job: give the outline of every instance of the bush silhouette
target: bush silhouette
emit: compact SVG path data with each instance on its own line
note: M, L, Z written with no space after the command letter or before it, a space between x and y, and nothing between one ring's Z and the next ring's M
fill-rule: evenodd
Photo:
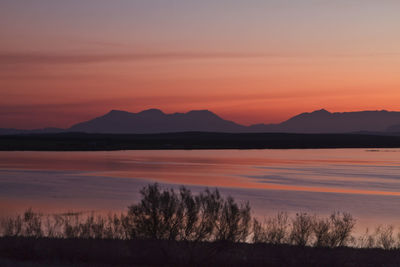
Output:
M314 223L314 217L306 213L297 213L295 217L292 220L292 226L289 238L290 238L290 243L296 245L301 246L305 246L309 244L312 235Z
M288 241L288 230L290 226L289 223L289 218L287 213L280 212L274 217L268 219L263 223L261 223L256 219L253 220L253 242L256 243L283 244Z
M315 240L314 245L318 247L334 247L343 246L347 245L351 238L351 232L353 231L355 224L355 219L348 213L333 212L329 218L319 218L315 217L314 222L313 231L315 236Z
M217 189L213 191L206 190L197 196L193 196L190 190L182 186L177 194L173 189L164 190L157 184L147 186L141 190L142 199L139 203L129 207L128 216L130 238L151 239L179 240L192 241L229 241L234 242L245 241L249 233L251 217L249 203L239 206L232 197L223 198Z
M252 217L249 203L239 204L231 196L223 197L217 189L211 190L207 189L197 194L193 194L190 190L182 186L177 190L165 189L156 183L148 185L141 189L141 199L138 203L128 206L128 213L102 215L93 213L75 213L71 212L62 214L44 215L29 209L21 215L0 218L0 236L7 237L13 237L83 239L162 240L169 247L178 249L178 244L196 249L203 246L203 242L214 242L223 244L243 242L264 243L276 245L286 244L300 246L328 247L332 248L352 245L358 247L392 249L400 246L400 234L396 232L393 226L378 226L375 231L370 233L368 229L364 235L356 239L352 235L356 221L349 213L333 212L329 217L321 217L304 213L298 213L292 218L286 213L280 213L261 222L257 219Z

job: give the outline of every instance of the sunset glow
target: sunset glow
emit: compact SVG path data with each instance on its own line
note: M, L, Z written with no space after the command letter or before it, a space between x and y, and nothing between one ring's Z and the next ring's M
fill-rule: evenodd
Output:
M149 108L161 108L165 113L184 112L195 109L209 109L224 118L245 124L281 122L298 113L324 108L332 112L363 110L400 110L400 37L398 33L400 1L272 1L104 1L17 1L5 0L0 3L1 28L0 61L0 128L68 127L75 123L101 115L112 109L119 109L134 112Z

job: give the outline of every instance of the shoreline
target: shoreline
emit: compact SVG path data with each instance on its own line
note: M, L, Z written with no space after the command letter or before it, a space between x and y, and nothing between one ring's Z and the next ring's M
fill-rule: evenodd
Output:
M398 249L386 250L378 248L352 248L348 247L328 248L323 248L304 246L262 244L205 242L196 243L155 240L69 239L45 238L9 237L0 239L0 264L7 266L140 266L270 266L386 266L396 266L400 260L400 254Z
M6 135L0 136L0 151L107 151L130 150L210 150L233 149L243 150L244 149L339 149L350 148L373 149L387 149L400 148L400 136L396 136L363 134L302 134L280 133L220 133L198 132L184 132L182 133L144 134L98 134L76 133L41 134L19 135Z

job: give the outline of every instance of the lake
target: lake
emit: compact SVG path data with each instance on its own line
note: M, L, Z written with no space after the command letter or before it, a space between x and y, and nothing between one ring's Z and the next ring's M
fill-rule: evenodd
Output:
M239 202L249 201L256 216L265 217L283 210L292 214L300 211L325 215L335 211L347 211L357 218L358 226L371 226L379 224L395 224L400 227L400 149L320 149L298 150L161 150L96 152L0 152L0 213L4 215L20 212L29 207L47 213L70 211L121 211L140 198L139 189L149 183L158 182L164 186L177 188L182 184L197 192L207 187L218 187L223 194L232 196Z

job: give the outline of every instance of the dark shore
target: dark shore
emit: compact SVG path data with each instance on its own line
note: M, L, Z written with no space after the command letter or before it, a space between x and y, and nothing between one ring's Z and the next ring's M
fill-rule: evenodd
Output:
M0 151L94 151L117 150L140 150L173 149L308 149L331 148L400 148L400 136L393 136L362 134L298 134L276 133L238 133L240 134L226 133L186 132L182 133L150 134L96 134L74 133L44 134L18 135L6 135L0 136Z
M7 266L131 266L294 266L298 267L305 266L398 266L400 259L400 253L398 249L391 250L341 247L337 248L319 248L282 245L234 243L194 243L170 241L132 240L107 240L85 239L58 239L42 238L38 239L21 237L15 238L0 238L0 266Z
M59 239L41 238L43 239L21 238L0 238L0 265L5 266L65 266L73 265L78 266L207 266L398 266L400 259L400 250L391 250L341 247L337 248L318 248L283 245L232 243L187 243L171 241L129 240Z

